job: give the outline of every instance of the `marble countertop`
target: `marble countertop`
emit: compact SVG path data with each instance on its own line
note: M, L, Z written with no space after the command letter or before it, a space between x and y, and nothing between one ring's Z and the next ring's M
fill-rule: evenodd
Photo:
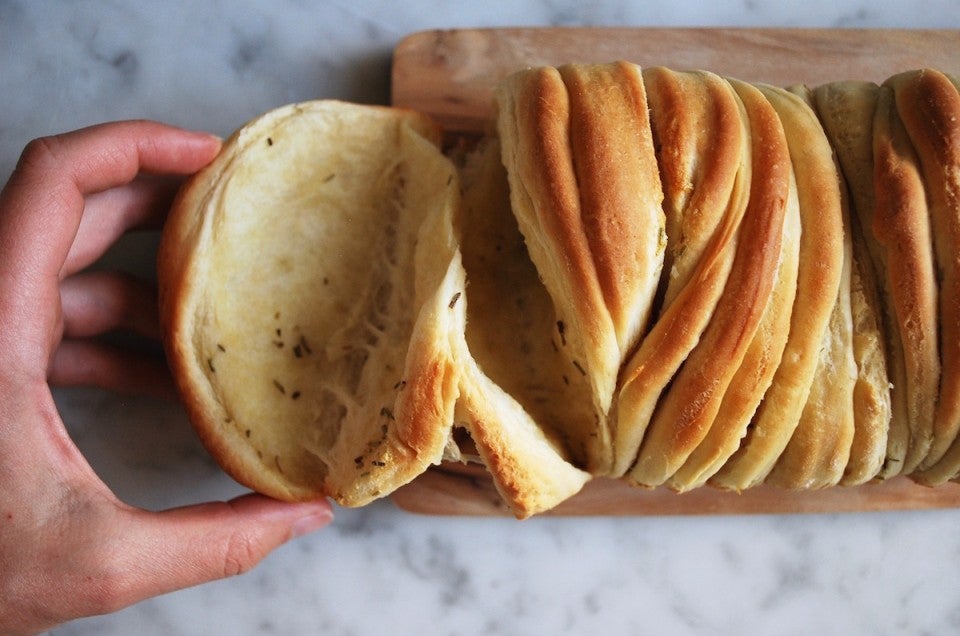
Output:
M358 510L340 510L332 527L289 543L245 575L152 599L112 615L80 620L53 631L59 635L330 634L701 634L943 634L960 632L960 510L839 515L722 517L477 519L423 517L402 512L386 501ZM522 25L906 27L960 28L960 1L882 3L859 0L807 0L803 2L743 2L582 3L571 0L484 3L351 1L88 2L0 0L0 176L5 180L29 139L105 120L146 117L226 135L251 116L284 103L321 96L381 104L388 100L390 51L406 33L432 28ZM155 509L238 494L240 490L215 467L195 440L179 405L76 389L56 393L71 433L102 477L129 503ZM150 251L129 250L123 257L134 268L150 268Z

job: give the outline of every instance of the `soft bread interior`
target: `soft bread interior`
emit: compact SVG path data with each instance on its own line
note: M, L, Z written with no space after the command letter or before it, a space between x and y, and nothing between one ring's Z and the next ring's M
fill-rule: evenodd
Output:
M511 208L506 172L500 160L499 142L491 137L465 156L462 166L463 200L460 221L463 261L468 287L463 299L466 304L466 325L460 350L461 392L457 407L457 422L468 430L501 495L518 517L525 517L553 507L581 489L591 475L583 469L587 456L579 432L597 423L589 382L564 356L553 304L531 260Z
M487 376L515 399L559 446L583 465L586 460L585 449L577 446L576 432L592 424L596 417L591 399L590 386L584 375L571 366L562 354L562 335L557 332L554 306L529 256L511 209L506 173L500 161L499 142L490 138L467 157L462 170L464 193L461 226L463 260L469 282L466 337L472 356Z
M226 143L222 155L183 191L170 220L160 254L165 322L170 333L170 358L202 437L236 478L262 492L287 499L329 495L346 504L360 504L398 486L440 459L449 434L455 383L444 373L450 361L427 345L408 355L409 342L441 342L445 322L429 316L439 301L431 299L446 270L437 262L417 290L414 278L415 245L425 219L457 204L456 170L436 147L437 131L422 117L409 113L329 102L312 102L278 109L248 124ZM410 365L428 366L430 373L415 382L405 377ZM402 396L419 391L432 408L425 410Z

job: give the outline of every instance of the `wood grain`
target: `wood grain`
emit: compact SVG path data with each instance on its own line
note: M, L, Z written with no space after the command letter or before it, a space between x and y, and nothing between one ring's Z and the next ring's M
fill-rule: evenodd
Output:
M943 30L870 30L603 28L549 28L529 29L438 30L412 34L399 43L394 52L392 79L392 103L430 114L445 128L449 141L482 133L489 128L493 89L504 76L523 67L571 62L600 62L624 59L646 66L661 65L677 69L704 69L745 80L785 86L800 83L811 85L842 79L882 80L903 70L929 66L960 74L960 32ZM883 483L850 488L839 487L813 492L797 492L763 486L737 494L704 488L680 495L664 489L639 490L613 480L596 480L548 515L682 515L857 512L960 507L960 484L929 488L900 477ZM407 511L425 514L479 516L509 514L482 468L451 464L432 469L393 495L394 503Z
M766 486L759 486L737 493L705 487L678 494L663 488L648 490L633 488L619 481L599 479L588 483L582 491L544 515L551 516L656 516L679 515L837 513L923 509L944 509L960 507L960 485L953 483L934 488L920 486L900 476L887 482L851 487L836 487L815 491L795 491ZM395 504L405 510L422 514L469 516L505 516L510 514L482 467L448 464L429 471L392 495Z
M814 84L843 79L881 80L899 71L928 66L960 73L960 33L952 30L821 30L787 29L551 28L541 29L441 30L412 34L399 43L394 52L392 79L392 103L431 114L452 133L478 133L487 128L493 88L506 74L528 66L555 65L570 62L601 62L625 59L645 66L664 65L678 70L703 69L749 81L765 82L785 86L799 83Z

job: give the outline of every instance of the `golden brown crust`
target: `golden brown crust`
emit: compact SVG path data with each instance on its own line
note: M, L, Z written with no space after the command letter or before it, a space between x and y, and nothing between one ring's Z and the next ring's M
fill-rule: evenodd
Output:
M624 62L608 64L563 66L558 69L569 95L570 113L570 143L580 200L580 218L605 304L611 316L621 352L630 351L646 328L662 270L664 247L664 214L661 206L663 197L651 130L643 79L638 66Z
M701 71L679 72L661 67L645 68L642 73L650 109L651 124L664 196L665 224L667 243L664 259L661 308L670 306L680 291L687 283L722 221L747 134L739 100L727 81L712 73Z
M751 181L751 152L743 104L730 87L716 76L675 74L665 70L649 71L651 79L650 101L655 135L676 142L675 148L662 143L658 157L664 177L668 251L672 255L666 297L653 325L622 371L616 406L613 475L622 477L634 462L659 397L696 343L707 325L724 288L732 266Z
M567 358L569 373L581 373L591 382L597 418L589 427L575 434L572 447L586 449L578 459L578 464L592 472L604 472L610 461L611 446L606 418L621 357L612 317L606 307L589 242L584 232L581 205L570 141L570 104L567 91L559 72L551 67L520 72L507 79L498 91L498 128L503 158L509 177L512 206L532 258L556 307L559 345Z
M797 286L800 236L800 217L795 178L791 165L789 176L789 190L784 211L782 250L775 284L760 324L740 366L725 393L718 412L706 436L667 483L671 489L682 492L704 485L724 464L737 449L756 410L771 382L780 362L787 339Z
M930 450L940 374L938 346L937 291L929 213L918 159L897 112L892 88L883 85L879 91L874 125L874 179L875 205L873 221L870 230L882 248L886 268L883 275L899 332L902 351L902 375L893 377L893 403L903 402L907 431L891 430L891 444L897 444L888 453L887 475L913 472Z
M960 463L948 461L933 471L929 472L955 442L960 424L960 312L956 306L960 295L960 94L949 77L932 68L896 75L886 82L894 91L896 106L901 120L919 157L930 213L939 288L939 340L942 365L939 399L937 403L930 449L919 465L921 473L917 478L926 483L940 483L960 468Z
M886 82L894 89L898 112L921 162L933 233L939 293L939 317L941 370L940 389L930 450L920 465L920 469L929 468L939 460L956 438L960 424L960 313L956 306L960 293L960 93L950 77L932 69L925 69L895 76Z
M787 136L791 159L796 177L801 219L800 266L790 331L781 363L739 449L709 482L724 489L741 490L762 482L771 471L793 434L808 396L819 357L819 352L839 290L843 253L843 227L835 171L824 171L822 146L807 144L818 140L811 138L809 120L815 115L797 98L779 101L777 106L790 109L793 115L781 119ZM742 96L768 103L759 91L741 83L734 83Z
M628 474L628 481L647 486L657 486L666 481L682 464L707 434L727 389L755 335L770 298L781 257L784 215L790 181L790 163L787 145L776 112L769 108L756 108L751 101L747 106L752 138L752 175L749 199L740 228L737 251L726 286L714 310L709 325L672 380L669 389L660 401L645 435L635 464Z

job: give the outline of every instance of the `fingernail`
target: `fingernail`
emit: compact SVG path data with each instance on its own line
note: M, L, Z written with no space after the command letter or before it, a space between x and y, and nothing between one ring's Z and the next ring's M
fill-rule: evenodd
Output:
M201 133L201 137L205 138L206 142L216 146L218 149L222 147L224 140L223 138L217 135L210 133Z
M320 529L328 525L333 520L333 514L331 510L327 509L319 512L315 512L304 516L296 520L291 527L291 538L295 538Z

